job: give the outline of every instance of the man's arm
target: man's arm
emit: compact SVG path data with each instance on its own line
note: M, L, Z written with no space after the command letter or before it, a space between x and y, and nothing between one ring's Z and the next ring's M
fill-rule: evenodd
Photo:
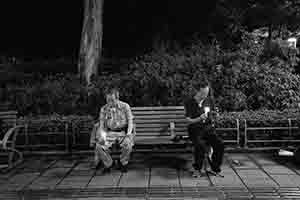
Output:
M126 117L127 115L128 124L127 135L128 135L132 134L133 128L133 115L130 107L127 103L126 106Z
M102 107L99 114L99 127L101 131L105 131L104 123L105 117L104 111L104 107Z
M191 103L187 101L187 102L184 103L184 106L186 119L189 125L190 124L201 122L207 118L208 117L204 114L203 114L198 117L194 118L190 117L192 116L192 110L189 104Z
M204 122L202 121L207 119L207 116L204 114L203 114L198 117L194 118L186 117L187 120L189 124L197 123L200 122Z

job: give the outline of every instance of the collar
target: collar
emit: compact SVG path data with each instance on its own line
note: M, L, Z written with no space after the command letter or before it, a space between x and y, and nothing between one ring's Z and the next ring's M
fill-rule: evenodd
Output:
M202 107L204 100L205 99L201 100L198 104L201 108Z
M107 106L109 107L112 108L116 107L114 108L120 108L121 106L120 100L117 100L115 104L111 104Z
M201 107L203 104L203 103L206 99L206 98L201 100L199 103L194 97L193 99L197 104L198 105Z

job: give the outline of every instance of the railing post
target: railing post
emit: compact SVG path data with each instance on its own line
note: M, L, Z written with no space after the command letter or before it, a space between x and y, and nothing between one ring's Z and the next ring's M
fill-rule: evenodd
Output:
M237 130L237 146L240 147L240 132L239 128L240 130L239 119L236 119L236 124L237 128L236 126Z
M245 118L244 121L244 139L245 137L244 142L244 147L245 149L249 147L246 145L248 145L247 142L248 142L247 139L247 122Z
M72 139L72 147L73 145L76 146L76 136L75 133L76 135L75 129L76 131L75 127L74 122L70 122L71 129Z
M28 127L28 123L26 123L24 128L25 136L25 147L26 151L29 151L29 142Z
M69 153L69 143L68 128L68 124L69 123L65 122L65 144L66 152Z
M291 120L292 119L288 118L288 123L289 125L288 130L289 132L288 145L292 144L290 143L292 140L292 132L291 128L292 128Z
M289 130L288 128L289 133L289 137L293 136L292 135L291 129L292 123L291 125L291 120L292 119L288 118L288 122L289 126L288 125Z

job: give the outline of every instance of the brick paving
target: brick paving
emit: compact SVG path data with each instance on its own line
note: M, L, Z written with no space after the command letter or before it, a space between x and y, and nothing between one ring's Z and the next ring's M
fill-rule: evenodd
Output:
M134 155L130 164L128 173L124 174L115 169L110 174L102 175L99 171L91 170L90 165L93 160L91 156L83 157L39 157L29 158L23 163L16 168L8 172L0 174L0 199L18 199L23 200L28 199L78 199L82 200L107 199L176 199L186 200L193 199L285 199L300 199L300 166L296 166L291 160L279 158L272 154L267 154L227 153L225 155L222 173L225 177L206 176L199 178L194 178L190 176L188 169L191 163L191 155L187 154L171 155L152 155L148 154L140 155Z

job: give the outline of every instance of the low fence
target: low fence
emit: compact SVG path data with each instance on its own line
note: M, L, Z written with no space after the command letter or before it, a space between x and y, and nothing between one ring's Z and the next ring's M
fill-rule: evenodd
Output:
M244 149L274 149L282 147L292 145L290 146L300 145L300 133L298 123L299 121L295 119L288 119L284 120L270 121L271 126L262 126L260 121L252 120L244 120ZM263 123L266 124L266 122Z
M18 120L18 124L25 124L25 128L20 133L17 139L17 148L28 153L33 152L43 152L58 151L66 153L70 153L76 151L80 151L91 150L89 146L89 141L90 133L93 127L93 120L89 119L84 119L82 120L73 121L67 120L26 120L28 121ZM291 146L300 145L300 131L297 119L290 119L272 122L270 126L262 126L266 124L259 121L247 120L241 120L237 119L233 121L226 127L216 127L217 134L224 140L226 146L229 146L233 148L249 149L277 149L281 147L291 145Z

